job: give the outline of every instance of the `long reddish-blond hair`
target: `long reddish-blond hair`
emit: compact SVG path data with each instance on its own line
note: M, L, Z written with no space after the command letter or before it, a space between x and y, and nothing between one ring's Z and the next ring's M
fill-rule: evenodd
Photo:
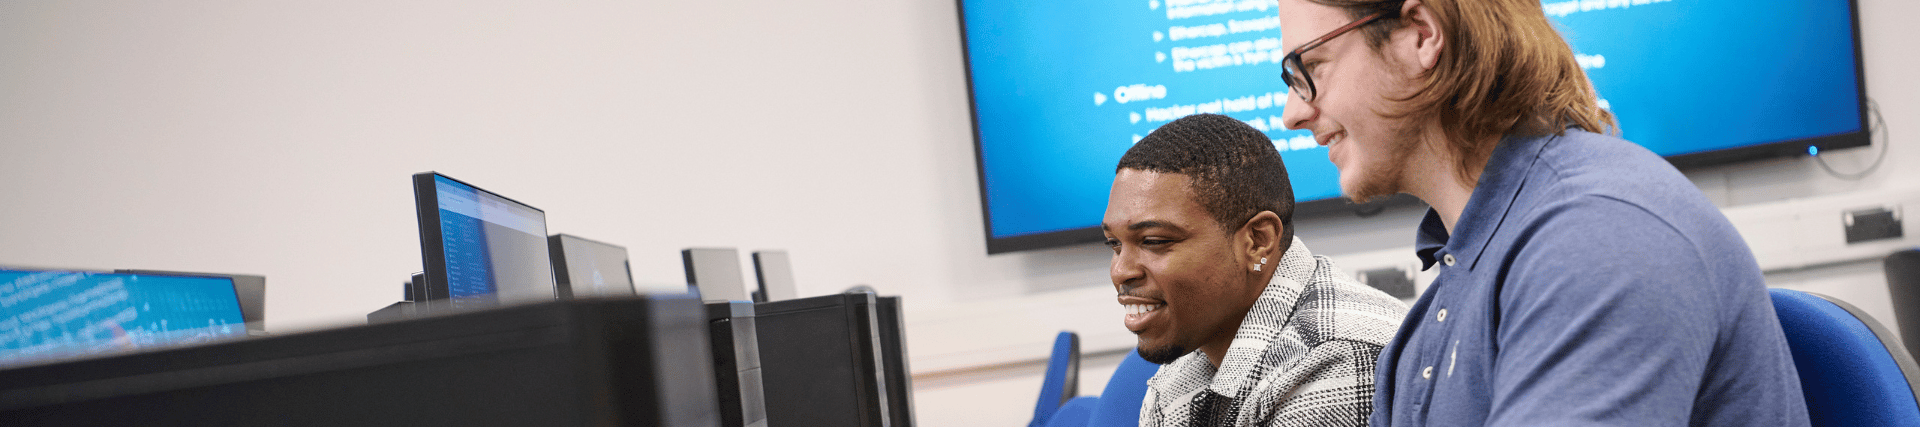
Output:
M1536 136L1561 133L1570 126L1597 133L1611 133L1616 126L1613 115L1597 105L1597 96L1570 47L1545 16L1540 0L1421 0L1441 29L1445 44L1434 67L1424 73L1422 85L1405 99L1399 99L1398 115L1420 122L1437 120L1458 163L1455 168L1464 182L1474 183L1502 135ZM1405 1L1309 0L1316 3L1343 8L1356 19L1370 13L1387 12L1394 18L1373 24L1364 31L1374 50L1383 46L1390 31L1403 25L1398 14Z

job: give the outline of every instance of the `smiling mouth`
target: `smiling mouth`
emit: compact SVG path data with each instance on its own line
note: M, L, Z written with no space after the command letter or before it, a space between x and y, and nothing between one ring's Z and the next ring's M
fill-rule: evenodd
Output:
M1128 304L1124 306L1129 317L1143 315L1164 307L1164 304Z
M1336 152L1334 149L1337 144L1344 142L1345 134L1344 130L1330 134L1325 138L1318 141L1321 146L1327 147L1327 157L1329 162L1333 163L1336 167L1340 166L1340 162L1336 157Z
M1141 333L1146 329L1149 322L1156 318L1161 309L1165 307L1165 304L1123 304L1125 311L1123 318L1123 324L1128 330L1137 334Z
M1344 137L1344 131L1340 132L1336 132L1327 136L1327 137L1319 140L1319 145L1329 147L1341 141Z

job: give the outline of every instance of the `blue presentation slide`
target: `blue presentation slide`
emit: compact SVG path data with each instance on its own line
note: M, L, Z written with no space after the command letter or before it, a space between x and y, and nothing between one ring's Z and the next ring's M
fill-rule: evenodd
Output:
M999 238L1098 226L1115 164L1130 145L1166 122L1195 113L1219 113L1238 118L1267 133L1287 164L1299 202L1339 197L1337 171L1306 131L1286 131L1280 118L1288 97L1279 62L1285 56L1273 0L1210 0L1062 1L964 0L966 41L991 236ZM1542 10L1558 24L1599 93L1601 105L1617 114L1622 136L1666 157L1858 131L1860 121L1850 5L1846 0L1734 1L1730 0L1548 0Z

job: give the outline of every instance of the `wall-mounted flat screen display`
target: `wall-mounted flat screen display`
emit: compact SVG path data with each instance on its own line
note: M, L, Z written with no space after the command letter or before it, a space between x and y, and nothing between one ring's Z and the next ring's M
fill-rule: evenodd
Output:
M1307 209L1342 203L1336 169L1308 132L1285 130L1281 117L1289 97L1278 62L1285 56L1273 0L1018 1L1014 0L960 0L989 253L994 253L1101 240L1097 229L1117 160L1132 144L1164 123L1195 113L1219 113L1238 118L1267 133L1286 162L1296 197ZM1597 88L1600 105L1617 115L1622 135L1685 167L1866 145L1867 130L1854 4L1849 0L1546 0L1541 7L1576 51L1577 59Z

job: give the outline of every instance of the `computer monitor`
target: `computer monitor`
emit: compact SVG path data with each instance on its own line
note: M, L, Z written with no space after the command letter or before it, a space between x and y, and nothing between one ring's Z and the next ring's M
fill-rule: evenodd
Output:
M755 305L749 300L739 262L738 252L731 248L689 248L682 251L683 261L688 282L708 305L712 348L722 420L726 427L763 427L771 424L765 407L763 361L759 350L758 325Z
M549 252L544 212L538 209L435 172L423 172L413 176L426 281L424 302L431 308L473 309L512 304L556 300L557 294Z
M155 347L200 343L247 335L247 328L232 278L107 273L80 271L0 269L0 350L0 367L30 364L45 361Z
M630 296L636 295L636 288L631 275L627 251L624 247L565 234L553 234L549 239L550 258L561 298L576 298ZM683 288L677 290L684 292Z
M705 301L751 301L746 289L740 266L738 251L732 248L688 248L682 252L687 281L696 288Z
M848 293L760 303L755 306L768 425L822 425L878 427L894 426L890 412L890 395L876 312L876 297L870 293Z
M759 287L756 293L754 301L758 302L779 301L797 298L798 294L788 255L784 250L763 250L754 252L752 256Z
M210 277L231 279L239 301L240 310L250 335L264 335L264 289L266 280L264 276L254 275L154 270L120 269L113 272L119 274L167 276Z

